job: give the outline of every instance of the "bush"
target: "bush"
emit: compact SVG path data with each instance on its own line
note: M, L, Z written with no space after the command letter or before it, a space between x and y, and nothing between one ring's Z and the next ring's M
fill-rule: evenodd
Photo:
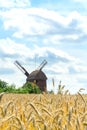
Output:
M42 92L41 91L37 85L33 83L28 82L26 83L22 86L23 91L24 90L27 90L29 94L30 93L34 93L38 94Z
M15 88L17 87L13 84L11 85L7 85L9 84L5 82L0 80L0 94L1 92L14 93L34 93L38 94L41 93L41 92L38 86L33 83L28 82L23 85L23 86L19 88Z

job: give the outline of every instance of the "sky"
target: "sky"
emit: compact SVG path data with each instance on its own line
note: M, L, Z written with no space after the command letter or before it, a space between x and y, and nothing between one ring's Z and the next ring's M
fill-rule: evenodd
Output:
M80 88L84 88L87 94L87 12L87 0L0 0L0 79L5 81L10 84L14 84L18 87L23 85L26 81L26 77L14 64L14 60L18 60L21 64L30 73L36 69L37 69L40 64L44 59L47 61L47 65L43 67L43 71L47 77L47 89L48 91L52 90L57 92L58 86L60 81L62 81L62 85L65 85L65 89L70 91L70 93L74 93L78 92ZM53 88L52 79L54 79L55 85Z

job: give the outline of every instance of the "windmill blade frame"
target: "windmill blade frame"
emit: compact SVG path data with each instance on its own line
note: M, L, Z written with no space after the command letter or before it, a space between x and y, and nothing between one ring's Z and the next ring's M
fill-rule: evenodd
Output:
M16 60L14 63L24 74L28 77L29 75L28 71Z
M38 70L42 70L43 68L47 63L47 62L48 61L44 60L37 69Z

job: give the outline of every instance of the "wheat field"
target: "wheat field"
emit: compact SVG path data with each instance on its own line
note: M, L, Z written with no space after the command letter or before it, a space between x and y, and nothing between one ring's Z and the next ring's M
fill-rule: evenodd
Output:
M59 95L49 94L8 94L0 95L0 130L87 130L87 95L82 95L79 93L75 95L63 95L57 94Z

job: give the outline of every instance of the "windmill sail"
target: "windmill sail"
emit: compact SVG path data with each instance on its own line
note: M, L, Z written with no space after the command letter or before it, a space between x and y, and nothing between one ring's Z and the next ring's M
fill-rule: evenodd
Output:
M37 69L38 70L42 70L43 68L47 63L47 62L48 61L44 60Z
M28 78L29 74L25 68L21 66L21 65L17 60L13 63L25 74Z

